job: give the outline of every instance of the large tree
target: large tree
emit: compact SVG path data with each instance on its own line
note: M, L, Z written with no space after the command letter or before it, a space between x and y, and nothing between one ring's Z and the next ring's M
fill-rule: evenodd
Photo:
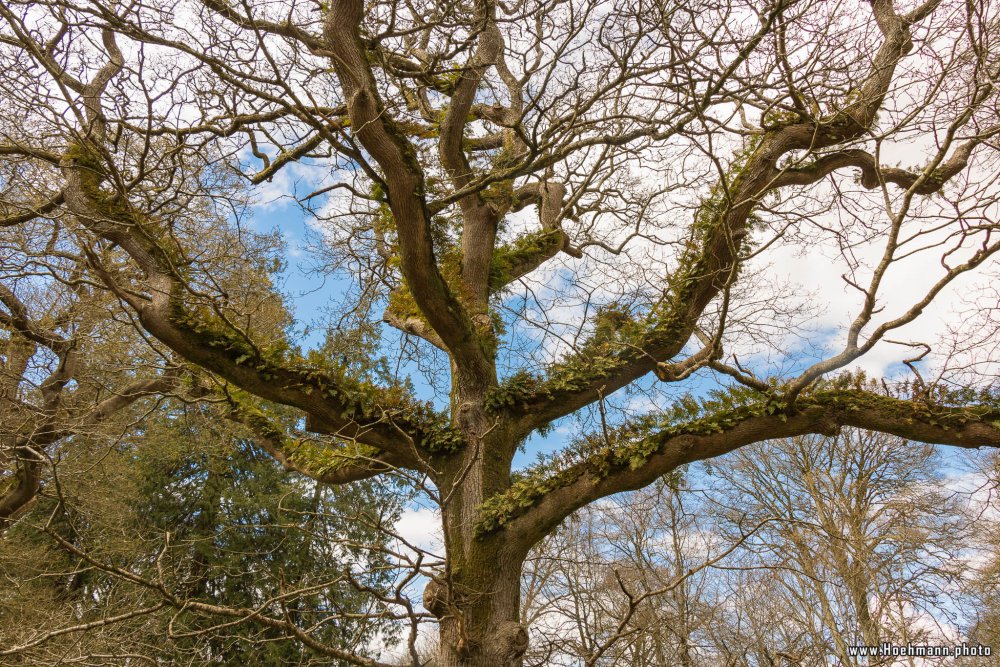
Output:
M441 507L446 563L431 573L422 604L440 621L440 665L517 665L529 642L518 612L521 567L529 550L573 511L602 497L649 484L674 468L759 441L857 427L918 441L967 447L1000 446L1000 410L988 374L996 330L969 331L958 318L944 342L911 324L997 266L999 13L989 0L902 2L571 0L432 2L156 0L136 3L20 0L1 5L0 228L37 230L39 267L71 261L84 284L113 294L145 335L221 384L233 418L256 430L258 443L287 467L329 485L401 472L419 481ZM358 346L300 354L266 274L279 270L244 217L249 203L275 194L297 196L322 231L324 265L353 281L332 295L343 333L400 345L416 362L372 370L358 360ZM767 262L811 249L843 275L847 320L809 328L811 274L793 282ZM574 414L592 417L592 431L538 467L512 475L515 454L534 434ZM905 388L840 374L890 340L920 351L904 360L917 375ZM249 396L298 409L306 430L328 437L292 436ZM710 400L670 402L683 386L715 377L730 388ZM44 268L10 277L14 297L56 275ZM18 321L17 302L6 299L3 317L23 339L35 335ZM416 394L405 373L428 368L431 389ZM936 360L934 377L920 370L919 359ZM378 662L357 654L341 657L361 666ZM640 414L636 391L653 394Z

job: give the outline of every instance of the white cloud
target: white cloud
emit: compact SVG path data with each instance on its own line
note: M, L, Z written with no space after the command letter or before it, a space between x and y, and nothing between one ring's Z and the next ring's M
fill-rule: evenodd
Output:
M412 507L405 509L395 527L396 534L408 544L420 549L436 554L443 553L443 540L441 518L440 512L435 509L423 507Z

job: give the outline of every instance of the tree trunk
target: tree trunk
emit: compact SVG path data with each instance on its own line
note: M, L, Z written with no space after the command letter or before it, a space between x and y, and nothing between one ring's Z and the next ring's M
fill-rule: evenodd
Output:
M424 606L440 620L439 664L443 667L519 667L528 643L527 629L520 623L520 580L526 549L510 541L503 532L479 538L475 534L479 506L487 498L510 487L510 465L516 446L510 424L483 410L484 385L458 381L452 391L454 424L465 436L466 446L459 461L451 461L436 481L441 498L447 564L444 572L428 584L424 592Z
M490 567L485 561L482 568L468 567L469 574L478 574L479 583L488 585L458 594L459 599L446 606L440 618L440 645L439 660L441 667L521 667L521 658L528 646L528 631L519 621L520 567L508 562L500 567ZM456 581L451 586L451 591L458 591L463 586Z
M525 554L512 548L502 535L478 541L472 533L473 522L464 517L464 522L458 525L459 517L452 514L451 504L445 510L447 566L442 576L430 582L424 590L424 606L440 620L440 644L439 663L443 667L519 667L528 643L527 629L520 623L520 577Z

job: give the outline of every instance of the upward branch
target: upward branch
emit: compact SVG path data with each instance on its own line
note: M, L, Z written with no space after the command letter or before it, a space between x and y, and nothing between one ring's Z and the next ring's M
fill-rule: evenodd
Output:
M325 33L333 58L333 65L341 84L355 134L380 167L386 194L397 232L402 273L418 307L454 358L458 369L481 382L488 381L494 372L468 312L441 275L435 256L430 220L431 216L425 197L425 178L413 146L387 112L381 98L359 34L359 25L364 16L364 4L358 0L335 0L330 6L325 25Z
M844 166L865 166L869 174L877 168L856 150L842 151L823 158L810 170L780 168L779 162L792 151L817 151L861 138L869 131L891 85L896 66L912 48L910 25L928 15L937 4L931 1L904 18L897 15L890 0L874 0L873 9L883 40L857 93L830 115L795 114L792 120L768 127L732 164L696 213L686 251L682 253L672 274L664 277L667 286L658 305L621 328L615 339L585 346L581 353L551 366L544 378L515 377L516 383L500 390L498 404L509 407L519 419L524 433L571 413L631 383L678 355L693 334L707 306L735 283L748 246L753 211L765 194L793 184L815 183L836 168ZM966 165L974 145L964 144L953 159L917 185L921 192L935 192ZM906 187L915 182L898 170L887 170L882 180ZM767 21L757 35L763 36L771 26ZM713 363L713 354L705 354L704 364Z

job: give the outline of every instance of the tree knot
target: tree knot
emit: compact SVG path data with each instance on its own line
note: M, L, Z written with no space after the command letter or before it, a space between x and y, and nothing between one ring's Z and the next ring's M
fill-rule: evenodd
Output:
M423 595L423 605L425 609L439 619L444 617L447 613L449 605L449 598L446 585L435 579L431 579L424 588Z
M511 661L522 656L526 651L529 645L529 635L526 627L517 621L504 621L498 625L491 643L491 653L504 662Z

